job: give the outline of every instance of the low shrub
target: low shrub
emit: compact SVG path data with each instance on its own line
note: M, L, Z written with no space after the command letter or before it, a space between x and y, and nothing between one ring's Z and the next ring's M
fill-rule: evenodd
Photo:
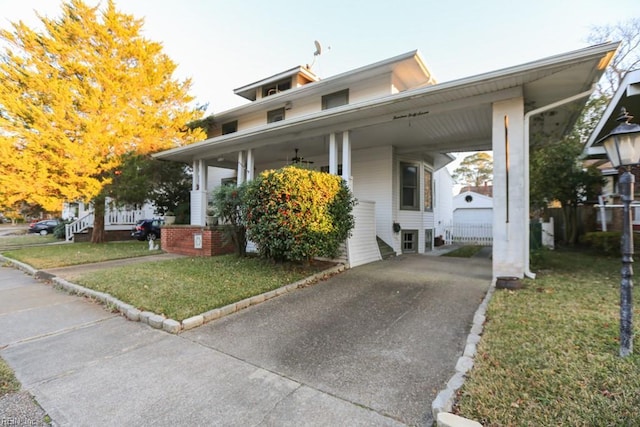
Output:
M246 219L249 238L256 243L261 256L279 261L308 261L315 257L336 257L341 244L348 238L355 223L351 212L355 203L351 192L342 179L334 175L293 166L289 166L278 170L265 171L246 188Z
M609 255L619 255L621 246L621 232L615 231L609 231L607 232L593 232L585 233L582 239L582 243L597 252ZM633 233L634 247L640 247L640 235L636 233Z

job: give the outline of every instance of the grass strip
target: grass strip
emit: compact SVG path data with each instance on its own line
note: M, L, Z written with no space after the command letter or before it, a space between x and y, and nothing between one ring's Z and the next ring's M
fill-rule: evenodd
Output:
M486 426L570 425L575 426L640 425L640 357L637 353L625 359L619 358L619 258L609 258L586 253L554 251L535 258L538 263L538 276L535 281L525 280L526 288L518 291L496 290L487 311L487 320L473 368L459 394L455 411Z
M6 363L5 361L0 358L0 397L4 396L7 394L19 391L21 386L10 367Z
M266 292L307 277L327 267L325 263L309 267L275 264L253 257L239 258L233 255L213 257L182 258L145 264L131 265L89 273L75 278L74 282L86 287L107 293L142 310L150 311L180 321L198 314Z
M149 251L147 242L133 241L125 242L111 242L100 244L94 244L89 242L30 247L4 252L7 257L26 263L38 269L43 269L98 262L157 254L162 252L156 251Z
M42 236L38 234L23 234L25 235L13 236L0 236L0 252L4 248L17 246L18 245L28 245L41 244L54 243L60 240L52 235Z
M456 257L469 258L473 256L479 252L483 247L478 245L470 245L466 246L463 246L450 252L444 254L441 256L452 257Z

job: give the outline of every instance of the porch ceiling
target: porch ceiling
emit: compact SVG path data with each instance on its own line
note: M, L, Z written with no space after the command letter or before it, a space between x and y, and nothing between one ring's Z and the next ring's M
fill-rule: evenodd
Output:
M392 144L399 153L421 153L432 156L438 153L483 150L492 149L492 104L497 101L523 96L526 110L532 110L587 90L597 82L617 47L618 43L608 43L502 70L468 78L407 91L374 100L335 108L214 138L156 154L157 158L189 163L197 159L206 159L211 166L235 165L236 155L239 150L253 149L257 163L285 162L292 157L296 147L305 158L328 154L328 134L349 130L353 150ZM552 137L560 137L572 127L584 103L583 99L538 116L531 123L531 133L543 131Z

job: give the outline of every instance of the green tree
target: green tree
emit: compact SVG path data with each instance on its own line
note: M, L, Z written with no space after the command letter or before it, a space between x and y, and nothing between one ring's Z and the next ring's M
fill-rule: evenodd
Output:
M578 139L569 137L563 141L542 145L532 153L530 160L530 179L532 183L530 194L532 208L540 209L548 206L550 202L557 201L561 203L564 225L564 231L563 240L570 245L578 242L578 206L589 200L593 200L599 193L604 180L599 170L593 166L585 168L579 160L583 145Z
M178 223L185 222L189 215L191 180L190 167L177 162L166 162L155 159L148 155L128 153L121 157L120 167L112 172L110 178L110 183L104 186L102 193L118 206L142 204L147 202L153 204L157 213L161 215L171 211L176 215Z
M591 44L597 44L609 41L621 41L621 45L612 60L610 64L605 71L603 79L599 82L597 90L598 95L604 95L609 98L614 94L627 71L640 69L640 18L631 18L613 25L593 26L586 40Z
M247 239L245 213L246 215L245 203L246 183L239 186L225 185L216 188L213 192L213 204L219 217L226 223L224 229L225 237L233 243L236 255L241 256L246 256Z
M634 18L611 26L593 27L587 39L590 43L602 43L608 40L621 40L621 45L592 96L587 102L578 119L570 135L562 141L553 140L542 134L532 135L530 151L530 172L531 206L535 209L543 208L553 201L558 201L562 208L564 224L564 234L563 239L566 243L575 244L579 239L578 230L577 206L587 200L592 199L597 195L603 182L600 172L594 167L585 168L579 160L584 144L600 119L611 97L618 87L626 72L640 66L640 18Z
M249 238L257 244L259 252L265 257L279 261L310 261L317 256L336 257L341 244L348 238L355 224L352 212L355 201L349 189L341 178L337 176L293 166L289 166L281 169L264 172L248 184L246 195L246 219Z
M5 47L0 59L0 207L11 206L19 200L38 205L49 211L59 211L63 201L93 201L95 210L94 243L102 242L104 238L104 214L105 190L126 153L146 154L182 145L204 137L201 129L189 129L184 125L201 117L203 111L190 105L193 99L188 93L191 80L179 81L172 77L177 65L162 52L162 45L142 37L143 21L117 11L113 0L108 0L104 10L88 6L80 0L71 0L63 3L61 17L52 19L38 15L44 29L38 33L21 22L11 24L12 30L0 30L0 39Z
M493 159L490 153L484 152L479 152L468 156L463 159L458 168L454 169L453 178L456 183L468 186L472 186L479 187L493 180Z

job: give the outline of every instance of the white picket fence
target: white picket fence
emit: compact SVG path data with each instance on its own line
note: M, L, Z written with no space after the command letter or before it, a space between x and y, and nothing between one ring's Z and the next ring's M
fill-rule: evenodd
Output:
M469 223L453 223L445 227L444 240L446 244L463 244L492 245L493 239L493 235L492 224L488 223L479 224Z

